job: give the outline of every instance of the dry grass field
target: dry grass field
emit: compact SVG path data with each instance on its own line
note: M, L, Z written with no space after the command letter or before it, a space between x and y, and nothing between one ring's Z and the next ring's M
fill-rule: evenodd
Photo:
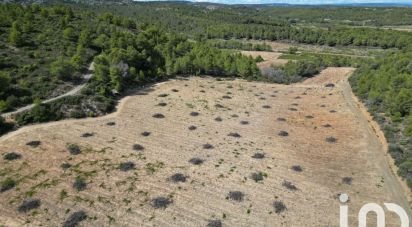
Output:
M17 182L15 187L0 193L0 226L56 226L80 222L79 226L195 226L285 226L339 226L339 193L349 193L349 223L354 225L360 207L367 202L395 202L405 207L410 207L403 188L391 169L389 160L383 146L368 123L367 117L361 113L348 85L347 78L353 68L328 68L318 76L301 83L287 86L238 80L228 81L197 77L166 82L139 91L121 101L117 112L100 118L64 121L26 127L0 138L0 180L13 179ZM387 212L387 226L399 226L398 219ZM21 155L14 160L4 160L3 155L12 152ZM324 87L328 83L334 83L335 87Z

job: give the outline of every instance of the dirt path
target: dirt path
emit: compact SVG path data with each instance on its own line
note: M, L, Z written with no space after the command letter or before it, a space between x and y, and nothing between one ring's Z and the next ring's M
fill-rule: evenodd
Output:
M404 181L396 174L397 167L394 165L393 160L387 150L387 143L383 133L380 129L379 125L374 121L364 105L358 101L357 97L353 93L351 87L347 79L342 84L342 91L343 96L351 110L359 117L360 122L367 133L367 139L369 147L368 149L377 155L370 155L371 160L381 172L385 182L385 184L391 192L396 198L400 206L404 208L410 217L412 217L411 200L411 192Z
M194 77L188 80L176 80L158 84L122 99L115 113L101 117L76 120L69 120L25 127L0 138L0 157L11 150L22 154L21 159L13 161L0 160L0 180L6 177L21 179L17 187L0 194L0 225L13 226L60 225L73 211L84 210L91 218L81 223L86 226L206 226L210 220L220 220L224 226L339 226L339 202L336 195L343 192L350 195L349 225L356 226L359 208L368 202L382 203L394 202L402 206L410 213L405 195L399 182L392 172L384 149L353 97L347 79L353 68L328 68L319 75L302 83L290 85L281 85L238 80L230 81ZM34 215L18 213L17 208L28 196L41 199L41 206ZM155 210L152 206L152 199L160 196L171 198L173 202L167 208ZM75 178L80 175L87 178L87 188L77 192L72 186ZM125 172L119 171L119 163L127 161L135 163L135 169ZM181 173L189 177L185 182L174 183L168 178L175 173ZM72 156L67 150L67 144L78 144L83 152ZM228 198L229 191L239 191L245 194L241 201L235 201ZM387 212L387 226L399 226L399 218ZM286 210L276 211L273 202L281 202L286 206ZM252 179L252 173L261 172L265 176L258 182ZM201 165L193 165L188 161L196 157L204 161ZM25 144L33 140L42 141L38 147L30 147ZM145 148L139 151L133 150L134 144L140 144ZM324 139L334 136L338 140L330 144ZM336 88L325 88L325 83L336 83ZM265 155L262 159L252 158L257 152ZM62 170L62 163L69 163L71 167ZM289 136L279 136L280 131L287 131ZM152 117L157 113L163 114L164 118ZM213 146L209 149L203 148L206 143ZM142 132L151 132L144 137ZM189 130L192 125L197 128Z
M86 75L82 75L84 81L83 84L78 85L74 87L69 91L61 95L42 101L42 103L49 103L65 97L77 94L80 90L84 88L89 80L93 75L94 74L84 74ZM0 115L4 118L8 118L11 117L16 114L32 109L35 105L33 104L31 104L26 106L18 108L17 110L11 112L3 113ZM93 67L90 64L89 68Z

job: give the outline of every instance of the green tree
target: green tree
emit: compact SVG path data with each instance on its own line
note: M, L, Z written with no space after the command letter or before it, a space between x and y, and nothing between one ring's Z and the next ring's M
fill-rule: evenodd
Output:
M16 20L14 23L13 21L12 27L9 34L8 40L10 44L16 47L22 46L23 42L22 32L21 32L19 23Z
M71 62L66 60L62 57L58 59L51 64L50 73L58 78L62 80L71 80L75 78L74 75L75 73L74 68Z

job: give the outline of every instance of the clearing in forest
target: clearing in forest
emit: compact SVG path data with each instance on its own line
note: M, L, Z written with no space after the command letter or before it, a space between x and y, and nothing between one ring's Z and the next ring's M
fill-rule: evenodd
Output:
M228 81L196 77L162 83L138 92L122 100L116 113L95 119L69 120L25 127L0 138L0 177L5 187L0 194L0 226L45 225L52 226L77 222L87 225L102 226L110 224L121 226L218 226L222 224L226 226L339 226L339 193L347 193L350 197L350 225L354 225L360 207L367 202L395 202L406 208L409 204L400 184L391 170L382 145L359 110L350 90L347 79L353 68L328 68L317 77L289 86L238 80ZM387 224L399 225L398 218L387 211Z

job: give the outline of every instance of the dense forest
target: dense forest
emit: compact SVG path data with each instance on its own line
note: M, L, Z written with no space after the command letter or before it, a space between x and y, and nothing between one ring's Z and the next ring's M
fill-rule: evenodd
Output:
M17 121L20 125L51 120L56 120L66 117L75 117L94 116L109 112L113 109L115 95L130 87L165 79L178 74L182 75L205 74L224 76L241 76L245 78L253 78L259 75L254 59L238 54L234 54L200 43L192 43L184 36L166 32L154 25L138 26L135 20L121 17L108 13L98 15L89 11L77 10L64 6L40 7L39 5L23 6L11 4L0 4L1 30L0 40L2 57L0 62L1 70L0 111L8 111L20 106L34 102L38 104L33 110L17 117ZM80 82L92 59L94 62L95 74L81 96L68 97L50 104L40 104L40 100L57 95Z
M99 2L89 1L97 4L74 4L56 5L47 2L43 5L0 4L0 112L7 112L28 104L35 103L35 108L16 116L16 127L0 118L0 134L22 125L71 117L97 116L113 111L116 99L129 89L181 75L236 76L252 80L266 80L279 83L292 83L312 76L328 66L352 66L358 68L351 78L352 89L365 103L381 125L390 144L390 151L400 169L400 175L404 176L412 188L412 33L367 27L385 25L412 25L412 8L308 8L256 6L230 6L204 3L164 2L142 3L126 2ZM283 67L271 68L264 78L255 64L257 60L238 54L233 49L271 51L270 46L264 44L258 45L253 40L293 42L329 46L343 46L379 48L396 48L382 56L366 59L347 57L314 56L290 62ZM79 95L66 97L43 105L41 100L59 95L84 82L90 62L94 62L94 75Z
M238 39L271 40L288 40L302 43L333 46L337 45L348 46L346 45L379 47L388 48L393 47L402 48L412 41L412 34L393 30L387 31L383 29L362 28L343 26L335 23L325 27L316 27L291 23L288 19L277 15L282 15L283 8L277 9L273 7L263 7L231 6L211 4L174 3L170 2L152 2L150 3L135 3L124 5L93 5L90 9L97 12L113 12L117 14L135 18L141 23L156 23L168 30L187 34L196 39L211 38L229 39L233 38ZM317 14L309 12L316 9L307 8L308 14L319 19L319 15L333 19L339 20L342 10L341 8L330 8L324 11L316 8ZM403 8L400 12L395 8L383 11L390 12L387 16L393 24L403 23L404 18L399 17L399 12L403 15L411 15L412 10ZM371 19L382 18L382 9L375 11L357 9L353 16ZM350 13L352 8L344 8L343 12ZM286 8L285 12L294 10ZM300 8L295 13L299 15Z

